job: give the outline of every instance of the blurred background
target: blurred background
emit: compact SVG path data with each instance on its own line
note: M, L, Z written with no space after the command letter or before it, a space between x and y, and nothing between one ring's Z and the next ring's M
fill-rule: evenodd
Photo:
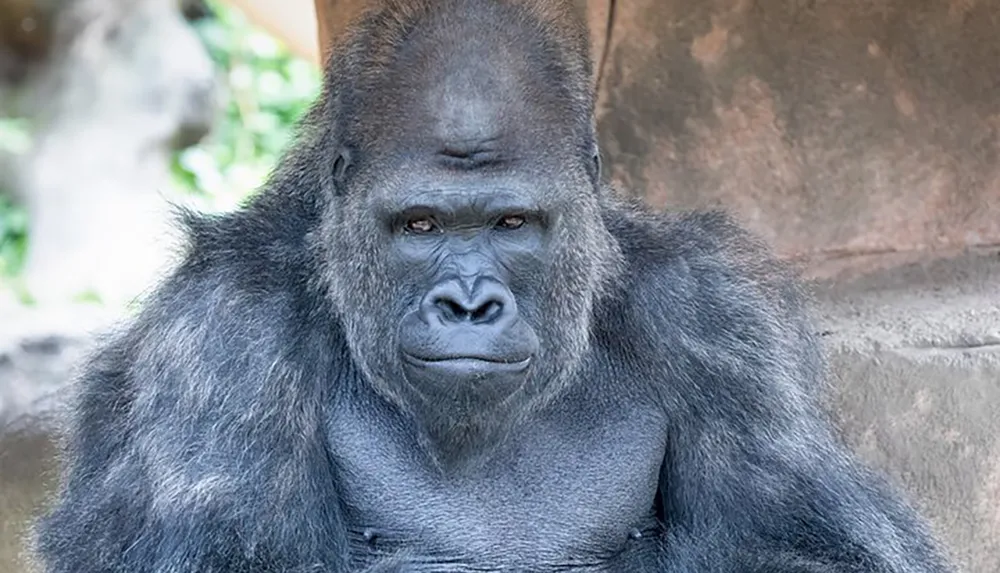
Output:
M608 177L621 189L661 209L725 207L802 270L815 297L817 321L830 358L830 407L851 447L908 493L966 572L1000 572L1000 0L573 0L590 23L598 98L597 125ZM102 331L130 314L175 258L178 237L171 223L170 204L214 212L233 209L258 188L289 141L294 124L319 91L321 57L368 0L0 0L0 572L21 573L26 520L41 508L57 477L53 446L58 415L76 366Z
M0 186L0 286L6 299L29 304L62 303L86 300L118 305L149 285L170 247L164 239L164 206L168 201L204 210L230 209L261 183L286 143L293 124L318 91L319 71L315 63L295 54L248 19L241 7L212 0L85 0L3 0L0 4ZM316 44L314 28L308 37Z
M0 0L0 573L18 572L25 523L55 480L52 431L74 367L94 342L94 335L130 313L141 296L172 263L177 243L169 206L182 205L205 211L232 210L261 184L287 143L295 122L318 93L320 74L316 61L318 46L312 3L298 2L300 19L308 26L295 53L239 4L205 0ZM297 3L280 3L286 9Z

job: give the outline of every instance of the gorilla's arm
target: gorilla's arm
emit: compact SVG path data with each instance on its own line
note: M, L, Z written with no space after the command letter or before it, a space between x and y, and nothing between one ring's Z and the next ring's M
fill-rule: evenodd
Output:
M818 344L810 329L796 285L760 245L719 214L699 214L675 218L629 215L620 218L614 230L629 258L628 290L632 293L621 327L634 334L625 338L643 360L644 373L665 405L670 422L668 450L659 483L667 532L663 562L665 571L802 572L934 572L947 570L917 516L842 448L816 402L823 375Z
M284 249L264 220L256 228L250 213L195 228L191 253L176 273L158 290L136 320L89 361L81 378L65 456L66 474L59 505L39 524L37 541L46 569L50 573L205 571L342 571L345 541L322 431L320 408L329 403L328 388L338 381L329 375L334 365L347 363L334 349L347 348L318 325L329 318L305 302L302 250L293 244ZM275 220L295 226L286 214Z

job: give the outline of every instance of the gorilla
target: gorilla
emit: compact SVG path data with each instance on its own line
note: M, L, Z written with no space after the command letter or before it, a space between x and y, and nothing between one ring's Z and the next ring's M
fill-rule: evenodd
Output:
M616 195L600 174L587 28L569 0L387 0L371 7L329 58L322 95L303 120L295 142L261 191L236 212L212 216L182 214L187 240L182 259L130 321L102 342L81 373L68 429L59 497L35 528L35 548L42 570L54 573L266 573L558 571L765 573L926 573L952 570L927 526L900 494L850 456L822 411L823 361L797 278L757 240L718 212L661 214Z

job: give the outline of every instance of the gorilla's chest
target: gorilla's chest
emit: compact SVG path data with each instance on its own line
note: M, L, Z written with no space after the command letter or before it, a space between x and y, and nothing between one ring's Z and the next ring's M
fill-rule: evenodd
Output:
M452 477L428 465L411 434L392 424L373 419L374 412L342 411L330 425L331 446L338 469L338 492L345 506L353 558L362 564L399 550L408 551L430 571L564 570L576 564L582 570L599 570L611 564L617 554L644 546L636 537L651 538L654 529L653 506L664 449L663 425L652 409L590 406L585 412L568 403L553 409L527 428L482 469Z

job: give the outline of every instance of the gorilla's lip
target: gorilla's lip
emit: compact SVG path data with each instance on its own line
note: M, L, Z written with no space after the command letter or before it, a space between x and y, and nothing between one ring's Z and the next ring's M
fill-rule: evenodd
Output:
M522 359L515 359L496 357L489 357L474 355L449 355L429 357L423 357L404 352L403 356L407 361L416 366L433 368L440 367L453 368L463 370L485 370L509 372L518 372L527 368L532 360L532 356Z

